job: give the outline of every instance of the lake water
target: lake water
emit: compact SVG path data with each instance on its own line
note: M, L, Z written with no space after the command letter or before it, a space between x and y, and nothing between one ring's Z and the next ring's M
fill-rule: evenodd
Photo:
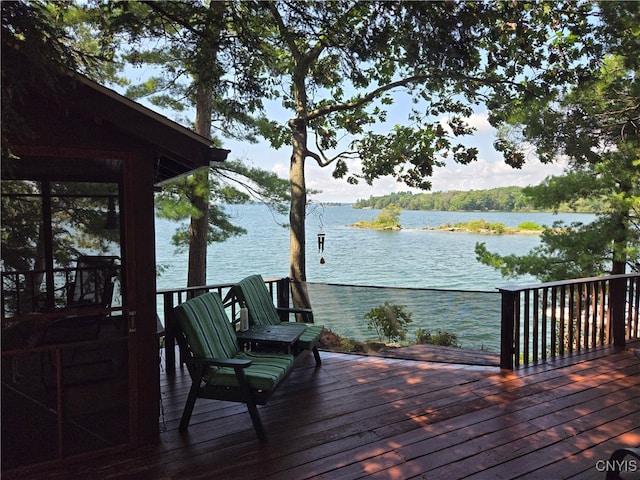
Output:
M486 235L430 230L424 228L478 219L499 222L513 228L526 221L551 226L555 220L590 222L595 216L586 214L402 211L400 221L403 229L399 231L379 231L349 227L358 220L373 220L380 210L354 210L351 205L329 206L312 205L307 211L307 278L310 283L310 295L316 319L341 335L361 340L375 338L375 333L367 329L364 313L386 301L406 306L413 315L410 338L416 328L443 329L456 332L463 347L498 351L500 298L496 288L507 285L538 283L532 276L506 280L495 270L476 261L474 247L477 242L485 242L489 250L504 254L525 254L540 243L537 235ZM283 225L288 219L273 212L263 205L240 205L227 207L234 223L247 229L248 233L208 247L207 284L232 283L257 272L267 279L288 276L289 232ZM156 256L163 273L158 278L158 289L184 287L187 277L187 254L176 252L170 240L176 225L166 220L156 219ZM324 253L318 252L317 233L325 233ZM324 284L334 284L389 288L358 288Z

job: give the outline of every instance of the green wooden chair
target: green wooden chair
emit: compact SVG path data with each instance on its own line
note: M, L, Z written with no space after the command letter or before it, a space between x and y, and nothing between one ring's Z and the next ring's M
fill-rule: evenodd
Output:
M318 349L320 338L324 329L323 325L313 325L313 312L309 309L283 308L276 308L271 295L261 275L251 275L233 286L231 292L241 304L245 304L248 310L250 324L261 325L281 325L294 324L294 322L281 321L278 311L283 311L287 313L301 314L306 325L306 329L298 341L298 351L311 350L313 353L317 367L321 365L321 360Z
M266 434L256 405L265 405L291 370L293 363L293 355L274 353L240 352L235 333L223 307L220 297L215 293L209 292L178 305L174 310L177 322L177 340L192 379L192 383L184 409L179 429L183 431L187 429L195 403L197 398L203 398L237 402L241 402L246 404L258 437L262 441L266 441Z

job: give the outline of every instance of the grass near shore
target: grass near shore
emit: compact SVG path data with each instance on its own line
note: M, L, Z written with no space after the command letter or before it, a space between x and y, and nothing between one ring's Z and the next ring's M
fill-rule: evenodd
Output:
M508 227L504 224L499 222L492 222L482 219L468 221L452 224L448 223L434 228L434 230L441 230L457 232L463 232L485 234L494 234L498 235L507 234L539 234L543 231L543 227L533 222L524 222L516 227Z

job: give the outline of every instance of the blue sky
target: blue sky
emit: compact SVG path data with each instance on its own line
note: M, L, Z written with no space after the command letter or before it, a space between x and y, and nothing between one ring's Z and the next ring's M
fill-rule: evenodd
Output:
M476 129L475 135L462 139L455 139L455 143L459 142L475 147L479 150L478 160L470 165L459 165L452 160L444 167L435 169L432 180L432 191L465 190L487 189L505 186L521 186L536 185L549 176L563 174L564 164L541 165L533 152L529 154L525 165L520 171L507 166L493 147L493 143L496 137L496 130L488 123L486 111L477 110L470 120ZM307 188L322 192L311 197L314 202L353 202L357 200L402 191L409 191L408 187L392 178L382 178L369 185L363 182L357 185L351 185L345 180L337 180L332 177L333 166L321 168L310 157L306 163ZM231 150L229 159L242 159L248 164L274 172L282 178L288 178L289 160L292 151L289 146L275 151L265 140L255 144L225 139L222 146ZM377 132L385 132L396 124L406 121L407 112L414 107L408 95L398 94L395 99L395 103L389 107L389 113L387 123L378 127ZM274 102L267 106L267 111L271 119L285 124L292 113L284 110L278 103ZM140 103L174 120L179 121L178 117L189 118L189 113L183 112L179 115L172 112L163 111L142 99ZM148 68L141 71L129 70L128 76L134 84L143 80L149 73ZM120 93L124 93L124 88L111 86ZM357 169L357 165L350 164L350 170ZM444 122L447 118L441 118L436 120Z
M436 169L432 179L432 191L487 189L504 186L524 186L538 184L549 175L560 175L565 167L561 164L541 165L534 153L529 153L526 166L519 170L513 169L505 164L493 146L497 131L487 122L487 112L478 112L470 119L476 128L476 134L463 140L465 144L479 149L478 161L468 165L459 165L451 160L445 167ZM320 202L354 202L359 199L382 195L411 189L391 178L383 178L376 181L370 186L363 182L357 185L350 185L344 180L336 180L331 176L332 166L321 168L311 159L307 159L306 168L307 187L323 192L314 196L313 200ZM251 144L225 140L224 147L231 150L230 158L240 158L253 165L275 172L282 178L287 178L291 151L289 146L276 151L265 142Z

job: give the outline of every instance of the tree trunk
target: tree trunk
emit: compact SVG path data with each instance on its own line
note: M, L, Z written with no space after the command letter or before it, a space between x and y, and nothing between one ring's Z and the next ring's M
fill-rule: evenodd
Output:
M618 207L613 214L614 233L613 244L613 251L612 274L624 274L626 271L627 256L626 251L628 245L629 225L629 218L631 218L631 213L629 207ZM619 190L622 194L623 198L628 198L632 195L633 187L628 182L620 181Z
M202 214L198 217L192 216L190 221L189 234L189 245L187 286L198 286L206 284L207 261L206 263L207 251L208 217L208 207L209 199L196 194L191 199L192 204ZM199 186L206 182L208 186L208 170L196 173L196 180Z
M206 284L207 263L207 242L209 222L209 173L208 169L195 174L196 184L193 195L190 200L192 204L202 215L191 218L190 228L188 270L187 286L197 286ZM196 115L195 132L210 139L211 131L212 101L212 89L201 82L197 87L196 98Z
M626 258L624 253L627 245L626 234L626 228L623 217L621 216L616 219L616 227L617 231L613 243L613 258L611 274L622 274L626 273Z
M306 208L307 198L305 174L305 160L308 152L307 145L307 119L308 99L305 82L310 62L315 58L302 56L296 60L295 70L293 74L293 94L296 104L296 116L288 122L292 135L292 153L290 167L290 191L291 197L290 220L290 262L291 296L294 307L299 308L311 308L311 304L308 294L306 283L306 239L305 234Z
M293 137L293 149L289 172L291 195L290 222L290 267L291 289L293 305L298 308L311 308L310 302L306 286L306 243L305 239L306 195L306 185L304 168L305 164L307 135L307 129L304 121L298 119L288 121Z

